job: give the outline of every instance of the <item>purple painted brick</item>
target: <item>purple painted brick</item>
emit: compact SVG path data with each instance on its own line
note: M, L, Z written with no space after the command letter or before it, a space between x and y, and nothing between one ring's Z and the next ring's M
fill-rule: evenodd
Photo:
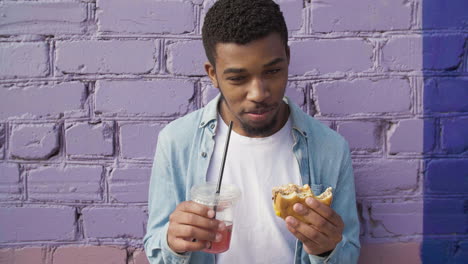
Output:
M203 46L202 41L196 40L194 41L184 41L172 43L167 45L167 67L168 71L172 74L179 75L206 75L204 68L204 63L208 61L205 54Z
M374 237L403 236L401 235L415 235L422 234L423 228L423 202L407 202L403 203L376 203L371 206L371 218L374 222L378 223L377 226L372 228L371 232Z
M468 151L468 117L459 117L461 118L445 119L442 120L442 149L450 153L460 153ZM468 96L466 99L468 100Z
M302 1L290 0L275 0L280 6L280 8L283 14L285 21L287 25L288 31L296 31L300 29L301 29L303 16L303 10L304 4Z
M425 87L424 91L425 95L424 106L424 110L426 113L433 112L468 112L468 96L468 79L456 78L442 78L437 80L431 79L425 81Z
M382 52L383 56L382 61L383 66L395 71L405 71L426 69L437 70L450 69L458 66L462 57L465 41L463 37L450 35L452 36L408 36L390 39L383 48ZM443 56L434 56L434 54L443 54Z
M103 0L98 0L97 5L100 11L97 12L99 31L109 32L130 33L164 33L179 34L193 31L195 27L195 15L193 9L193 5L187 1L163 1L145 0L134 2L130 2L126 0L115 0L111 1Z
M122 124L120 128L120 144L121 156L124 158L151 159L153 159L156 145L157 137L160 131L164 126L160 124Z
M49 71L48 58L48 47L47 43L38 42L34 43L0 43L0 65L0 77L42 77L48 75Z
M349 143L350 148L353 150L364 150L375 151L380 149L381 135L380 127L376 123L372 122L360 121L349 121L340 123L337 130L340 134L344 136Z
M320 83L316 85L316 95L318 99L319 110L322 115L335 115L346 114L369 113L409 113L411 105L411 89L408 81L401 79L384 79L376 81L365 80L343 81Z
M43 167L30 171L27 179L28 185L29 198L33 200L48 200L71 201L102 201L102 196L103 188L101 185L101 180L103 172L103 168L100 166L67 166L65 167Z
M425 121L421 119L414 119L412 120L402 120L397 124L395 129L389 136L389 145L388 143L390 153L394 154L402 152L414 152L419 153L423 152L424 144L424 140L430 140L430 138L425 138L424 131Z
M402 0L393 1L383 0L358 0L352 1L330 0L312 0L312 13L311 26L313 31L320 32L345 31L381 31L388 30L409 29L411 25L411 5L408 1Z
M188 112L192 107L190 100L194 93L194 84L189 81L179 80L155 80L150 82L146 81L98 81L96 89L96 105L95 109L97 113L106 116L119 114L126 115L153 116L171 116L182 115Z
M4 2L0 4L0 13L2 16L0 20L0 34L45 34L49 35L56 34L75 34L84 32L84 26L82 22L85 22L87 15L87 8L85 3L75 3L69 2L65 3L39 2Z
M75 232L75 209L68 207L20 207L0 208L0 238L0 242L17 242L28 241L49 240L60 241L73 240Z
M373 64L372 59L372 46L364 41L359 39L338 39L334 40L317 40L295 41L290 43L291 51L291 64L289 73L293 75L322 74L338 72L358 72L367 70L371 68Z
M119 74L126 73L137 74L148 73L152 71L156 63L157 54L156 43L153 41L131 40L113 40L111 41L95 41L57 42L56 47L56 70L62 74L71 73L89 74L94 73L102 74L113 73Z
M67 155L92 156L109 156L113 155L113 144L114 140L113 129L114 126L112 122L102 122L96 124L82 123L67 124L65 133L66 147Z
M139 208L132 208L128 206L124 208L86 208L82 210L84 230L86 238L112 238L121 237L142 238L144 234L144 222L147 217L145 213Z
M291 101L295 103L301 107L305 107L307 103L306 98L306 88L304 84L298 83L288 83L287 88L286 86L285 96L287 96Z
M12 127L10 139L10 154L12 158L29 159L47 159L58 152L60 146L59 141L59 133L60 127L55 124L43 124L39 125L17 125Z
M83 84L75 82L54 85L40 86L32 86L24 88L15 87L7 89L0 86L0 104L1 108L0 115L0 119L6 119L12 117L16 117L36 119L47 117L58 117L63 114L66 116L83 114L83 101L85 97L85 88Z
M19 199L21 196L22 186L22 182L20 178L20 173L18 165L14 164L0 163L0 200L6 200Z
M449 234L458 233L463 234L467 232L468 230L467 224L466 199L454 198L449 199L424 198L424 212L425 216L424 227L425 234Z
M110 200L116 202L142 202L146 203L148 200L148 192L149 180L151 173L151 168L144 168L140 167L138 168L120 168L114 169L111 175L109 186Z
M468 2L465 0L453 0L449 1L424 1L423 10L423 15L424 29L441 29L445 30L448 28L453 28L466 29L468 25L468 17L466 11L468 8Z
M425 179L424 183L426 187L425 190L428 194L432 193L447 194L453 194L457 193L468 194L468 160L450 160L444 159L442 160L434 160L429 162L427 166L426 171Z
M418 174L419 162L416 160L388 160L383 159L379 160L374 160L371 162L358 162L354 164L354 171L356 182L356 191L358 196L381 195L395 194L395 190L404 191L411 191L417 188L418 182Z

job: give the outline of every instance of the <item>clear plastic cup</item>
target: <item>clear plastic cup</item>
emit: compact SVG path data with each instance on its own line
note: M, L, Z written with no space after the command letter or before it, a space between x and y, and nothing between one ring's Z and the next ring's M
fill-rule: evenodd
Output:
M218 242L212 242L211 248L203 250L204 252L218 254L226 251L229 249L233 223L234 209L237 201L241 195L239 188L234 185L226 184L221 186L220 194L216 198L216 183L205 183L205 184L193 186L191 189L191 200L201 204L206 205L212 208L216 207L216 219L223 221L226 225L226 229L222 232L222 239Z

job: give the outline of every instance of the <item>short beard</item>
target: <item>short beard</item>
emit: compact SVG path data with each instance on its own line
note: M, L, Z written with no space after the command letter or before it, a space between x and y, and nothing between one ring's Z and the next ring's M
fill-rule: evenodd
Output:
M240 119L238 117L238 120L243 130L248 134L252 136L257 136L261 137L269 135L271 135L271 131L274 129L278 119L277 118L278 115L275 115L272 120L268 123L261 127L254 127L244 122ZM224 97L222 93L220 93L220 102L224 101L226 102Z

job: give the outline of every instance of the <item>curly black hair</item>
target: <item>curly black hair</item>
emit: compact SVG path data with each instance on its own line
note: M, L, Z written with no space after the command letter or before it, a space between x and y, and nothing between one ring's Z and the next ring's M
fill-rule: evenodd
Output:
M215 47L217 43L227 43L246 44L252 41L265 37L271 33L279 33L286 50L287 46L288 33L286 24L282 13L278 5L273 0L219 0L207 12L202 30L203 43L207 58L212 65L215 66Z

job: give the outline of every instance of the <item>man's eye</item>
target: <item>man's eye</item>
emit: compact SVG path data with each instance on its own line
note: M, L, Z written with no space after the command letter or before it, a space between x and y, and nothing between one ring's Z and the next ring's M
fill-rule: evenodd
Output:
M281 71L281 69L274 69L273 70L269 70L268 69L267 74L275 74Z
M234 77L229 77L228 80L231 81L238 82L243 80L246 78L243 76L238 76Z

